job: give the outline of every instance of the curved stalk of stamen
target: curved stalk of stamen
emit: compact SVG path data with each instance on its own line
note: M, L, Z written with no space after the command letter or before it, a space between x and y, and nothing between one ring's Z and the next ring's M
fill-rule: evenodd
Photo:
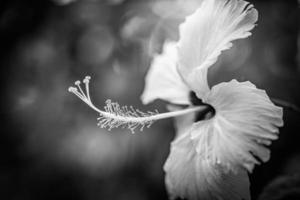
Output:
M101 115L107 118L110 118L121 121L128 121L133 122L140 123L144 121L155 121L179 116L184 115L191 113L202 111L206 109L208 107L206 106L200 106L187 108L182 110L169 112L163 113L153 112L153 115L145 116L140 116L134 117L128 116L124 116L103 111L99 109L92 104L88 104L90 107L96 111Z
M85 93L80 86L81 82L76 80L75 85L78 87L70 87L68 92L72 92L94 110L99 113L100 117L98 117L98 125L102 128L108 128L109 131L113 128L118 128L118 127L130 129L133 134L134 130L139 127L140 127L141 132L145 126L148 128L152 125L154 121L183 115L187 114L206 110L207 106L203 105L203 106L192 107L181 110L171 112L163 113L158 113L157 109L155 112L150 111L144 112L134 108L131 106L129 107L125 106L121 106L117 103L110 100L106 100L106 105L103 110L96 107L92 102L90 98L89 89L89 83L90 77L88 76L82 81L85 85Z

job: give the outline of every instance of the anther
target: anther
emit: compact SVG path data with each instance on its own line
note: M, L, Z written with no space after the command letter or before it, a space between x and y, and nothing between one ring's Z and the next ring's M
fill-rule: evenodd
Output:
M76 82L75 80L75 85L79 86L81 82L78 80Z
M86 76L83 81L83 83L87 84L87 82L88 84L90 80L90 76Z
M73 87L69 87L68 90L70 92L74 92L72 93L77 92L77 88Z

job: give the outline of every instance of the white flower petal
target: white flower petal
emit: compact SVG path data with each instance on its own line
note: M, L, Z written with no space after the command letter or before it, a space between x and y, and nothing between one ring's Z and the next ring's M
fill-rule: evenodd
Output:
M187 114L180 116L174 118L174 122L176 131L176 135L175 139L181 135L182 134L187 132L192 126L194 122L195 117L195 113L189 113L191 114ZM182 106L174 105L173 104L169 104L167 107L168 110L171 111L175 111L182 110L183 108Z
M199 155L196 151L194 141L190 139L188 132L181 134L172 144L170 154L164 166L166 174L165 180L169 195L173 200L177 197L184 198L191 200L214 200L218 199L227 200L239 200L243 199L248 200L250 199L248 174L246 170L242 169L236 173L229 172L224 169L223 166L213 163Z
M264 90L257 89L251 82L238 82L232 79L232 81L214 86L209 94L203 98L203 102L210 104L215 108L216 114L212 119L195 123L191 132L191 137L197 144L197 152L213 162L220 163L231 170L236 170L242 167L246 168L250 173L256 164L268 161L270 157L270 152L266 146L270 144L272 140L278 139L278 127L283 125L282 117L283 113L282 108L276 106L272 103Z
M186 20L180 27L180 39L178 43L178 49L179 63L178 68L181 75L191 88L196 92L199 97L203 96L208 91L208 87L206 79L206 75L201 75L202 71L207 73L207 68L214 64L222 51L228 49L232 46L232 41L238 39L247 37L252 34L249 32L255 25L258 15L257 11L247 2L240 0L204 0L196 12L186 18Z
M161 55L156 55L145 78L145 88L141 97L142 103L146 104L157 99L161 99L177 104L184 104L189 105L189 91L190 91L179 75L176 68L177 62L177 50L175 46L177 44L170 42L165 42L163 52Z

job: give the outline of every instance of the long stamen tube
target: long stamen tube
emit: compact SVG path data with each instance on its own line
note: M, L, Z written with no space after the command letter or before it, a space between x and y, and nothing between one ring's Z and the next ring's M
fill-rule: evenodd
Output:
M91 100L89 92L89 88L90 76L86 76L82 82L85 84L85 92L81 87L81 82L76 80L75 85L77 87L69 87L69 92L73 93L83 101L90 107L94 110L99 113L100 117L98 117L98 125L102 128L106 128L109 130L120 127L123 128L128 128L133 134L135 130L138 126L141 131L146 127L148 128L157 120L169 118L187 114L190 113L197 112L205 110L208 106L202 106L192 107L181 110L170 112L163 113L159 113L157 110L144 112L134 108L131 106L121 106L117 103L110 100L106 100L106 105L102 111L94 105Z

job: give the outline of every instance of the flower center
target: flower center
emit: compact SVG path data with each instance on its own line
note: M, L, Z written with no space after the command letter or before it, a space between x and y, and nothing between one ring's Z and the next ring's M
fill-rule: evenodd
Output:
M216 112L216 111L213 106L209 105L210 104L203 103L203 101L196 96L195 92L191 91L189 94L189 98L192 104L193 105L197 106L201 105L205 105L208 107L204 111L198 112L196 114L194 122L196 122L202 120L206 120L210 119L215 116Z

